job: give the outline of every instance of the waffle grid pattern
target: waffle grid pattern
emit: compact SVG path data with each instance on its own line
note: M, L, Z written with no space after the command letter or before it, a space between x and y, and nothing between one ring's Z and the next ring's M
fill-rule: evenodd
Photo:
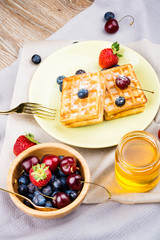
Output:
M98 73L79 74L81 75L72 76L63 80L63 86L61 102L60 120L63 125L66 125L86 120L90 120L99 118L100 109L101 105L101 88L102 90L100 72L96 72ZM78 98L78 91L83 88L88 89L89 93L88 97L83 99Z
M113 68L112 69L104 70L102 73L105 83L106 90L105 93L105 100L104 107L106 112L108 116L130 109L142 106L143 105L147 102L147 100L144 94L143 90L140 90L132 88L133 87L142 89L139 81L136 76L134 71L132 65L128 64L122 66ZM129 77L131 81L131 83L126 89L122 90L117 87L115 83L116 77L119 75L124 75ZM115 99L120 96L124 96L126 100L125 104L121 107L116 106L115 101Z

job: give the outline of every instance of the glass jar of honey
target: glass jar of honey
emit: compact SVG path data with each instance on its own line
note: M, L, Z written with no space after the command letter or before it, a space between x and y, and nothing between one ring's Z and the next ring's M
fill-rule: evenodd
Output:
M124 187L128 190L134 192L145 192L151 190L158 183L160 174L160 146L158 140L151 134L147 132L143 131L132 131L123 136L118 145L115 154L115 172L116 178L119 184Z

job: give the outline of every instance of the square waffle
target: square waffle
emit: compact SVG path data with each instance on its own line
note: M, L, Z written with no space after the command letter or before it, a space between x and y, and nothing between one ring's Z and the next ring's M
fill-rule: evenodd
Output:
M139 80L138 80L131 64L127 64L121 66L102 71L102 75L105 82L105 98L104 102L105 118L107 120L113 119L141 112L144 110L145 103L147 102L147 99L142 89L141 91L141 86ZM119 75L124 75L130 78L131 82L129 86L126 89L122 90L116 86L115 82L116 78ZM120 96L124 97L126 101L124 105L120 107L115 104L115 99ZM135 89L135 88L139 88L140 89Z
M60 120L61 124L70 127L76 127L93 124L98 123L103 121L104 101L104 83L101 77L101 72L98 72L94 73L88 73L72 76L63 80L63 85L61 101L60 118ZM78 96L78 91L83 88L88 89L89 93L87 98L81 99Z

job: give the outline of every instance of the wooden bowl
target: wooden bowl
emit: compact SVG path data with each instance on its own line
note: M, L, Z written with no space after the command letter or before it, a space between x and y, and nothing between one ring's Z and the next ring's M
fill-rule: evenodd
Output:
M80 168L81 175L83 180L86 182L90 182L90 172L87 164L85 160L77 151L70 147L63 144L55 143L42 143L29 148L16 157L12 164L11 165L8 174L7 180L7 184L8 190L12 191L17 192L18 186L19 185L15 183L22 170L21 164L22 160L29 156L33 156L34 155L41 159L45 154L51 154L58 155L71 156L75 158L77 162L77 164ZM70 213L74 210L81 204L87 193L89 188L89 184L88 183L84 183L81 191L77 198L71 203L67 206L63 208L52 211L42 211L30 208L23 203L22 199L12 194L10 194L10 196L15 205L25 213L38 218L49 219L59 218L69 214Z

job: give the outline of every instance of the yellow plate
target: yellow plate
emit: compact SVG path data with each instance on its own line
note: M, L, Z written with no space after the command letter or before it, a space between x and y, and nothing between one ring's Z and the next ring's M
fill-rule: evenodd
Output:
M144 130L151 122L157 113L160 101L160 87L158 78L155 72L149 63L139 54L131 49L121 45L121 52L123 55L119 61L120 65L129 63L133 65L135 71L140 81L142 88L154 91L154 94L149 93L145 93L148 100L145 110L143 113L138 114L110 121L105 121L102 123L94 125L77 128L68 128L61 125L59 120L59 116L61 93L59 90L59 86L56 82L56 78L60 75L64 75L67 77L75 74L76 70L82 69L88 72L101 70L98 64L99 52L106 47L111 47L112 43L103 41L84 41L63 48L55 52L45 59L34 73L29 90L29 101L33 102L37 102L57 109L56 119L54 121L50 120L46 120L36 117L35 118L39 125L49 134L55 138L65 143L76 146L88 148L102 148L116 145L123 135L130 131L137 130Z

